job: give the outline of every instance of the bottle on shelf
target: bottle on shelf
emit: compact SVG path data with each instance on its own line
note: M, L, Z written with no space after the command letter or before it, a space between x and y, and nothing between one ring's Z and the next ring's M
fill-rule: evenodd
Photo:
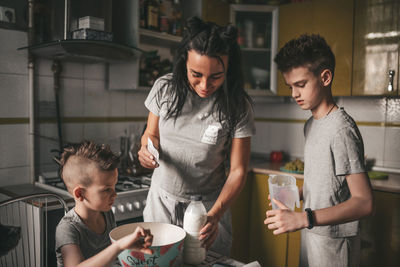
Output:
M195 195L190 197L191 201L186 210L184 216L183 227L186 232L186 237L184 242L183 255L183 259L185 263L190 264L199 264L205 260L206 256L206 252L205 248L201 246L201 241L199 240L200 230L205 224L207 220L207 212L202 202L202 197L199 195Z
M179 0L173 0L172 9L171 30L171 34L179 36L182 36L182 11L181 4Z
M139 24L141 28L147 28L147 2L149 1L145 0L140 0L139 3L139 15L140 17Z
M149 0L147 7L147 28L151 30L158 31L159 29L159 14L160 10L159 1L157 0Z

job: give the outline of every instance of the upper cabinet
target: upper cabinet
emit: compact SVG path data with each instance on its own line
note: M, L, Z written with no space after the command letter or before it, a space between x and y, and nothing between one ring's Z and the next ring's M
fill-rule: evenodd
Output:
M273 57L277 52L278 22L278 7L274 6L260 5L230 5L230 14L231 22L238 27L238 42L241 47L245 89L252 95L273 95L277 93L276 80L277 72L276 65L273 61Z
M399 95L399 54L400 32L400 1L396 0L380 1L382 0L355 0L355 18L353 70L353 74L352 95Z
M334 78L332 86L333 95L338 96L346 96L351 94L352 68L353 29L353 19L354 5L353 1L345 0L311 0L303 2L289 4L280 6L279 15L279 49L291 39L296 38L305 33L314 33L323 36L331 48L336 58L336 65ZM291 92L286 85L280 72L278 75L278 95L286 96L290 96Z

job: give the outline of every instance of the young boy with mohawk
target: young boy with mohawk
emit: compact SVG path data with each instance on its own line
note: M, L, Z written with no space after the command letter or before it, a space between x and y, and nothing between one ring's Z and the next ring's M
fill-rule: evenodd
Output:
M132 249L146 253L152 254L150 247L153 237L149 230L138 227L133 233L122 238L111 244L109 233L116 225L111 207L116 197L115 188L118 178L118 170L119 158L110 150L109 146L96 144L92 142L86 141L85 142L68 146L63 151L60 162L61 163L60 174L70 194L74 197L75 205L60 221L56 230L56 251L58 267L65 266L109 266L116 263L116 256L125 249Z

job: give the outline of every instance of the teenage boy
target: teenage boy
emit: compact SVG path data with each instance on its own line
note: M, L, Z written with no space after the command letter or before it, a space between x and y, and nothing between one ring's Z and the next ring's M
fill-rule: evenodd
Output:
M118 177L117 167L120 159L110 150L109 146L99 145L88 141L78 144L72 145L64 149L60 160L61 164L60 174L68 190L75 200L75 207L68 212L60 221L56 230L56 253L58 266L108 266L115 263L117 255L124 249L134 249L145 253L152 254L150 247L153 237L149 230L138 227L133 233L122 238L111 244L109 236L109 232L116 226L114 217L111 208L116 196L115 187Z
M364 164L364 153L362 137L353 119L341 108L336 105L332 96L331 89L335 66L335 56L323 38L318 35L304 35L290 41L284 45L274 59L283 75L285 81L292 93L292 96L302 110L310 110L312 115L305 124L304 129L305 140L304 157L305 166L304 175L304 184L300 191L300 197L304 202L305 211L299 212L291 211L279 201L272 199L281 209L267 211L264 223L276 234L291 232L302 229L301 238L300 266L358 266L360 249L359 226L359 219L369 215L373 212L373 199L370 182Z

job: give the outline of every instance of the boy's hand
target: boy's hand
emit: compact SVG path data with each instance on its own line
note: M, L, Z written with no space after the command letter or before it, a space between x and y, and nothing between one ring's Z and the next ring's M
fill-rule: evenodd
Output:
M137 227L133 233L126 236L116 241L118 245L121 250L127 249L131 249L139 251L148 254L153 254L153 251L149 248L151 245L153 240L153 236L150 231L151 230L145 229L141 227Z
M292 232L306 227L308 222L304 226L304 217L306 221L307 220L305 212L295 212L290 210L281 202L275 199L272 199L279 208L274 210L268 210L266 213L266 218L263 223L268 225L268 229L274 230L273 234L277 235L283 233Z

